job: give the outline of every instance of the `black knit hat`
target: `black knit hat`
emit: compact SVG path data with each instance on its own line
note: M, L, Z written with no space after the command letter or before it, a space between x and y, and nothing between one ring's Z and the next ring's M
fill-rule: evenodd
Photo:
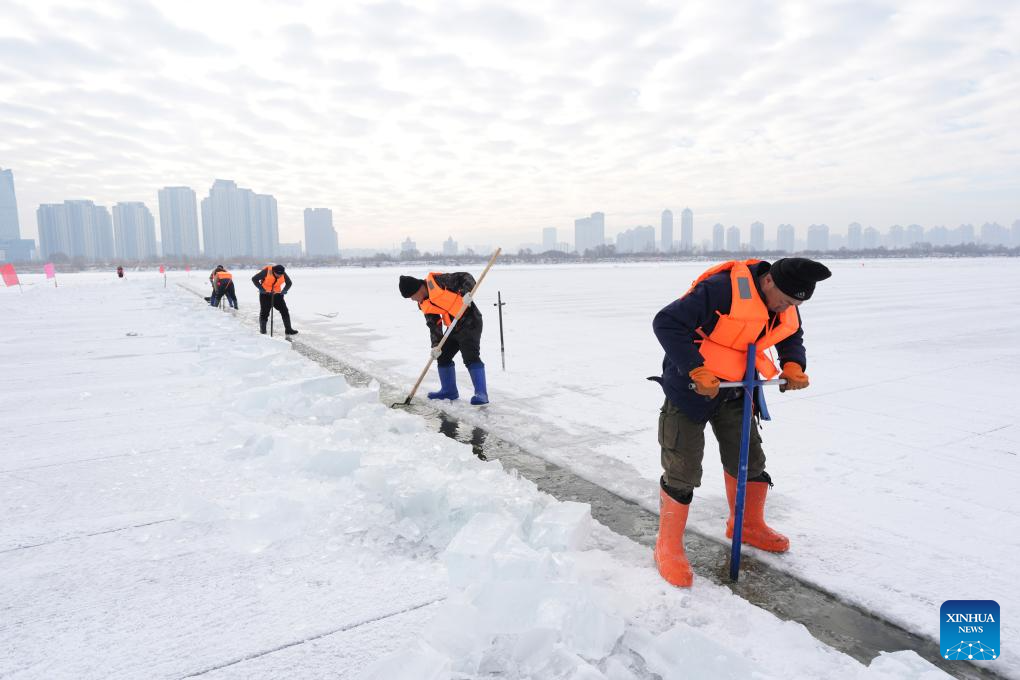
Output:
M424 280L409 276L401 275L399 281L399 288L401 295L405 298L409 298L415 294L425 283Z
M776 286L785 294L797 300L806 300L811 298L817 282L827 279L831 276L831 272L824 264L807 258L793 257L780 259L773 263L769 271Z
M272 271L275 275L279 275L284 274L286 268L282 265L277 264L272 267Z

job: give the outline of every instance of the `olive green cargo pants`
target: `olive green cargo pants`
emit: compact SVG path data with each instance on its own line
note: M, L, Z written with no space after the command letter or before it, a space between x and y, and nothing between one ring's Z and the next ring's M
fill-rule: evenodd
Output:
M694 422L683 413L667 398L661 408L658 427L658 438L661 449L661 463L663 470L663 478L667 486L681 492L687 492L701 485L703 470L702 465L705 443L705 423ZM731 476L736 477L738 473L743 410L743 398L724 401L717 412L708 421L718 441L723 468ZM756 479L765 469L765 455L762 448L762 441L756 424L752 423L750 438L748 462L748 479Z

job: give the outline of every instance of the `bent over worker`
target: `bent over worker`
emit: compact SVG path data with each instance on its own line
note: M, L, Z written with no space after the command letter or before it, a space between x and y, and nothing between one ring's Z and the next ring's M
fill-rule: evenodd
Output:
M403 297L412 299L424 314L428 328L441 384L440 390L427 393L430 399L459 399L453 358L460 352L473 384L474 390L470 403L474 405L488 404L485 367L480 358L480 339L483 325L481 313L471 299L469 294L475 285L475 278L467 272L441 273L432 272L424 280L409 276L400 276L399 289ZM467 307L441 351L437 348L444 335L444 325L447 329L453 324L453 320L466 303Z
M260 310L259 320L261 333L265 335L270 313L274 307L280 312L285 328L286 335L293 335L299 332L292 328L288 307L283 299L292 286L292 282L283 265L268 265L251 278L259 292Z
M232 279L232 274L221 265L217 265L209 277L213 287L213 293L209 299L210 305L214 307L218 305L221 298L225 296L228 302L233 309L238 309L236 293Z
M754 260L724 262L704 272L683 296L661 310L653 320L653 331L665 351L661 381L665 396L658 427L663 472L660 482L660 524L654 555L661 576L675 586L690 587L694 578L682 544L694 488L701 485L706 423L710 424L719 445L730 512L725 535L732 538L743 412L743 388L720 388L720 380L740 381L746 372L748 343L756 343L756 370L768 380L779 376L787 381L784 389L803 389L809 385L799 306L811 297L816 283L832 275L823 264L806 258L784 258L772 263ZM765 469L765 457L758 429L751 427L742 542L773 553L789 550L789 539L765 524L764 507L772 481ZM765 353L772 346L778 355L781 371Z

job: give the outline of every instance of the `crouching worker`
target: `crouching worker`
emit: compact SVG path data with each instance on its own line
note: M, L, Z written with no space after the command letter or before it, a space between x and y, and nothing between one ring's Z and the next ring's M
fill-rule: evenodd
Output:
M720 449L730 513L725 535L732 538L743 412L743 388L720 388L720 381L743 381L747 363L747 345L756 342L756 369L767 379L779 377L787 381L784 389L802 389L808 386L806 354L798 307L812 296L816 283L832 276L823 264L804 258L784 258L772 263L755 260L723 262L702 274L684 295L661 310L654 318L653 331L665 351L661 383L666 397L660 413L658 428L663 473L660 482L660 524L654 555L661 576L674 586L689 587L694 578L684 550L683 538L694 489L701 485L706 423L711 425ZM772 553L789 550L789 539L765 524L764 507L772 481L765 469L765 455L757 428L751 427L742 542ZM774 346L782 369L777 368L764 351Z
M236 293L232 279L232 274L221 265L217 266L210 276L210 280L213 286L213 292L209 300L211 306L215 307L219 304L221 299L225 296L228 302L233 309L238 309Z
M470 292L475 287L475 279L471 274L464 272L450 273L430 273L424 280L409 276L400 276L399 289L403 297L412 299L423 313L430 332L433 356L436 360L441 384L440 390L428 393L429 399L444 399L457 400L459 396L453 359L459 351L467 368L474 388L474 394L469 402L474 405L488 404L488 400L484 365L480 358L480 340L483 326L481 313L471 299ZM465 304L468 306L440 351L438 346L444 336L444 327L448 329Z
M285 266L277 264L266 266L251 278L259 292L260 310L259 320L261 333L266 334L270 314L273 308L280 312L285 328L286 335L294 335L299 332L292 328L289 311L284 299L292 285L291 279L285 272Z

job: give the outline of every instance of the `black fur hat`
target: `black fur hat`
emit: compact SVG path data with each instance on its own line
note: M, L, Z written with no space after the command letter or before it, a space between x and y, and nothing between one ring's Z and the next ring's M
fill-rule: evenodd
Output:
M409 276L401 275L399 281L399 288L401 295L405 298L409 298L415 294L425 283L424 280Z
M832 275L831 271L822 263L806 258L793 257L780 259L773 263L769 272L777 287L785 294L797 300L806 300L811 298L817 282L827 279Z

